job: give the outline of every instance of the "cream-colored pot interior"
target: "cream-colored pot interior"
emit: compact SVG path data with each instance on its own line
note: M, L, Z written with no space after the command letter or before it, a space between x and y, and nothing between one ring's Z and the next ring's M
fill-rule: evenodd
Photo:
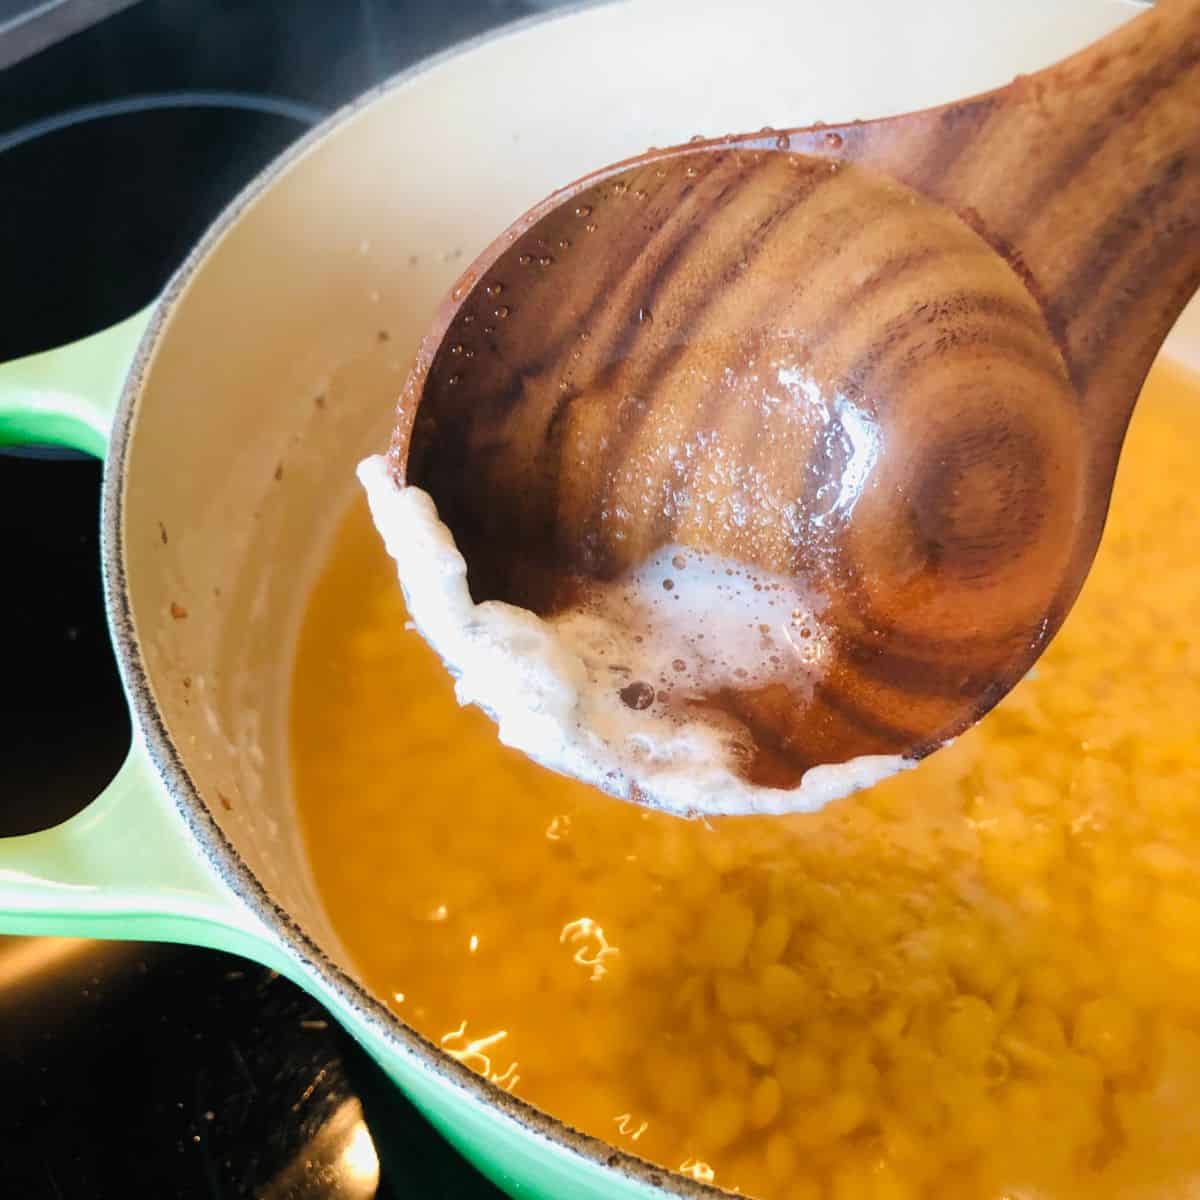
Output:
M515 28L419 69L319 131L227 214L167 294L162 326L136 394L126 459L123 546L131 609L148 679L184 765L213 814L267 890L334 959L349 967L317 900L298 835L288 783L286 715L294 638L308 586L353 489L356 460L385 444L393 403L417 341L438 297L494 234L545 193L598 165L691 136L902 111L990 87L1072 51L1137 11L1113 0L854 0L727 4L647 0L594 7ZM402 730L397 732L396 771L404 770Z

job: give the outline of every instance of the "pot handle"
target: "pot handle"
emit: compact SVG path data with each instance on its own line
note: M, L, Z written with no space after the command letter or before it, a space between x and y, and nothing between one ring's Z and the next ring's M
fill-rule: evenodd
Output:
M279 944L204 862L182 816L166 792L137 732L128 756L112 782L83 811L54 828L26 836L0 838L0 932L176 941L222 948L283 968ZM0 444L55 444L102 456L106 448L113 415L137 347L152 315L149 307L110 328L66 346L0 366Z
M143 744L136 737L128 757L110 784L84 810L56 827L33 834L0 839L0 931L6 934L57 935L178 942L236 952L291 975L280 946L203 861L180 814L165 792Z
M154 306L149 306L114 326L62 347L0 365L0 445L47 444L66 446L102 457L106 449L113 414L138 343L150 321Z

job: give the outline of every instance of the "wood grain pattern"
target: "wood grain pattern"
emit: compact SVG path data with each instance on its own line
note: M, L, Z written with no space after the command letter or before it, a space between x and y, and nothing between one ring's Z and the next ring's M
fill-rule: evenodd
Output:
M835 649L818 678L706 696L701 702L734 714L752 729L759 752L747 771L756 782L791 786L809 766L869 753L925 754L984 714L1027 670L1069 610L1095 553L1125 427L1151 358L1200 279L1200 0L1162 0L1158 7L1066 63L959 104L888 120L724 139L658 151L598 173L551 197L487 249L442 308L400 402L392 460L397 479L427 488L465 553L474 599L502 598L551 614L673 541L802 579L822 600Z

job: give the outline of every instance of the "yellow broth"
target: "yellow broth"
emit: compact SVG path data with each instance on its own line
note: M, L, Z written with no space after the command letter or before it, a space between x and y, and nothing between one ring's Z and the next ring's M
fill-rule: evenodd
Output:
M811 815L690 822L637 809L545 771L500 745L484 715L455 706L450 678L407 621L392 566L360 502L349 512L311 597L298 649L292 708L293 783L316 879L332 919L367 982L405 1020L473 1068L569 1123L667 1167L769 1200L937 1197L1163 1197L1200 1193L1200 652L1194 631L1200 611L1200 390L1161 366L1150 381L1131 430L1104 544L1079 604L1035 672L981 725L914 771Z

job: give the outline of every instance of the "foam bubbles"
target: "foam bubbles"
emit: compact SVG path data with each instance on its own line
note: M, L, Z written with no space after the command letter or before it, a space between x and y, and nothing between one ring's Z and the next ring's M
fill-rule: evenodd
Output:
M793 688L820 675L828 644L821 627L821 606L793 581L747 569L741 564L676 545L667 546L632 574L594 589L585 606L545 620L525 609L495 601L474 605L467 588L465 563L427 492L394 485L384 456L373 456L357 468L377 528L395 562L412 621L454 674L459 704L477 704L496 721L500 740L545 765L619 796L688 815L812 810L913 764L897 756L870 756L810 769L795 789L773 789L747 783L735 769L750 749L748 734L733 719L694 706L725 687L759 686L785 677Z
M609 584L594 586L585 606L552 619L548 624L579 654L596 686L603 687L603 668L629 670L632 678L657 688L652 715L679 725L688 709L727 688L760 686L785 678L793 690L820 677L829 649L820 625L821 604L792 580L749 569L734 560L676 545L666 545L636 571ZM644 702L631 706L643 710L652 706Z

